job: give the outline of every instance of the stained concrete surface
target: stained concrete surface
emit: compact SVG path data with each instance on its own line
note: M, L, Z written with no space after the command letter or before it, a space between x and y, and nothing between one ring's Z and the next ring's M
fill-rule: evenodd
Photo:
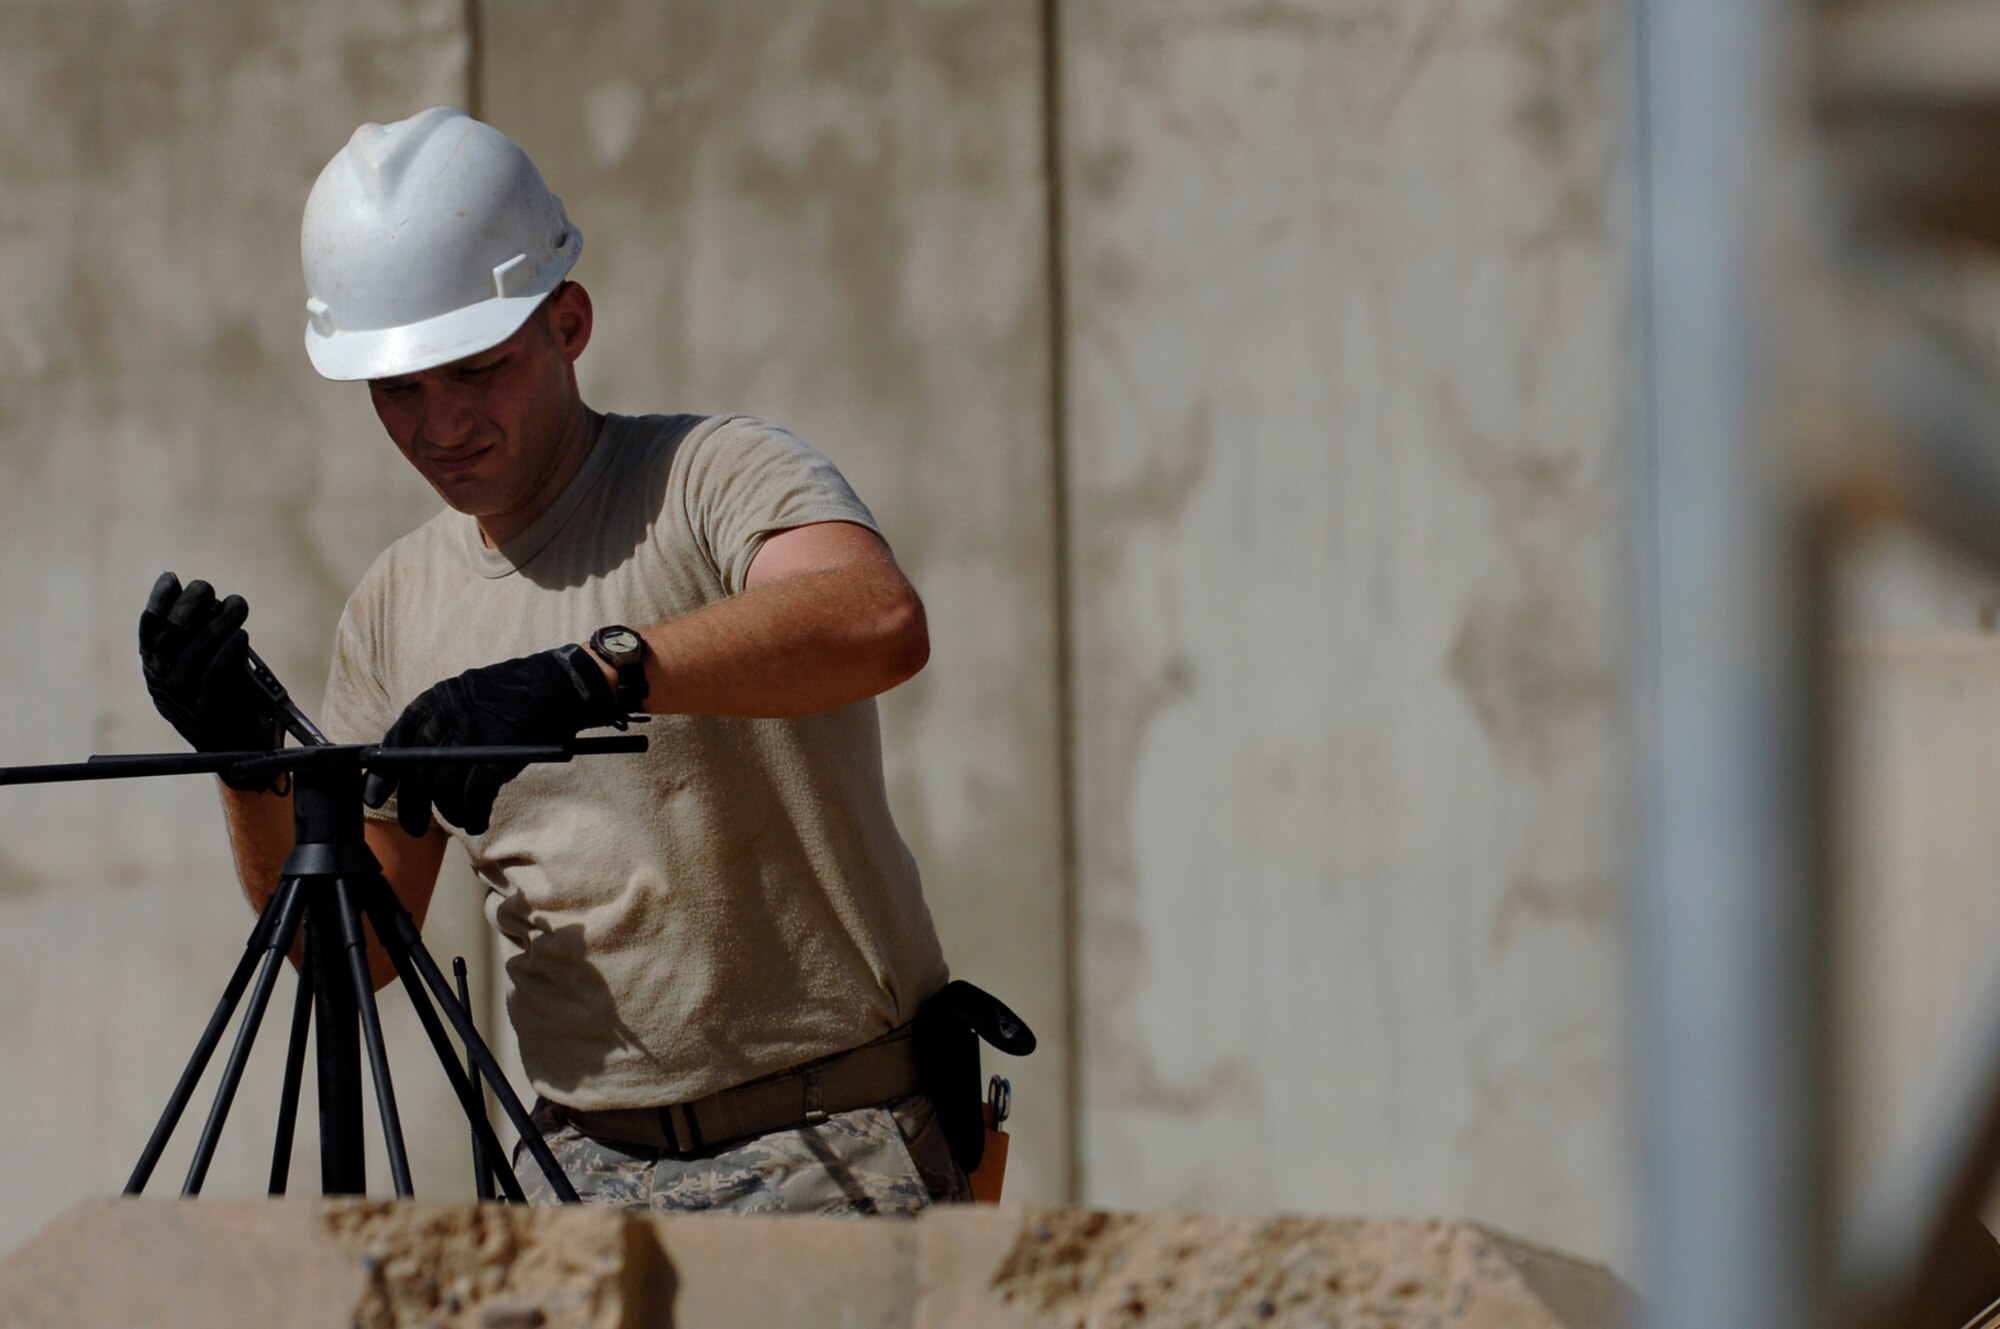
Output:
M1622 1258L1613 705L1616 478L1609 469L1620 366L1610 7L1567 0L1056 5L1060 98L1045 102L1041 4L606 5L375 3L359 6L13 6L0 21L0 303L0 546L17 575L0 586L8 761L170 745L131 668L130 623L154 571L172 565L249 594L258 644L312 702L337 605L373 553L435 503L382 443L357 391L313 380L299 350L296 216L313 174L359 120L466 102L527 145L584 228L600 331L582 367L588 396L611 409L754 409L828 450L874 507L930 606L933 663L883 704L892 790L957 972L1000 990L1044 1035L1045 1051L1019 1067L1011 1198L1129 1203L1466 1214L1590 1255ZM0 1216L2 1246L75 1196L119 1183L242 935L210 791L188 784L0 797L0 963L0 1063L9 1136L39 1142ZM459 1185L463 1151L443 1097L405 1115L439 1126L418 1164ZM1078 992L1067 990L1064 821L1077 826ZM262 1133L238 1129L214 1186L255 1190ZM1053 127L1064 224L1050 232L1043 137ZM1083 1011L1081 1083L1065 1080L1071 998ZM1070 1169L1068 1108L1075 1090L1082 1168ZM1051 242L1069 294L1050 307ZM1058 367L1070 408L1050 418Z
M2000 855L2000 824L1992 814L2000 795L2000 635L1964 631L1874 632L1849 638L1839 655L1846 718L1839 761L1843 874L1838 903L1842 1079L1847 1093L1842 1180L1850 1190L1869 1178L1913 1174L1912 1161L1934 1146L1947 1069L1989 1017L1983 1006L1994 994L1992 955L2000 940L2000 913L1993 888ZM1989 1203L1989 1224L2000 1215Z
M1614 268L1604 212L1611 118L1600 86L1605 15L1570 3L1058 8L1068 307L1050 309L1041 5L610 6L577 24L546 3L344 9L72 6L10 12L4 250L13 282L0 453L10 565L53 569L0 587L0 621L37 625L0 641L9 694L42 698L8 729L19 760L169 743L135 683L126 626L153 571L172 564L250 594L258 643L310 701L336 606L375 549L430 511L433 499L381 446L355 392L314 381L297 353L295 219L305 185L356 121L467 101L529 146L590 236L580 277L598 291L599 335L583 366L588 394L611 409L755 409L832 453L874 506L931 607L932 666L884 704L893 794L958 972L1001 990L1044 1034L1045 1051L1019 1068L1011 1197L1052 1201L1069 1190L1063 820L1080 826L1083 1000L1094 1030L1082 1106L1090 1199L1471 1211L1592 1252L1616 1249L1605 672ZM67 1196L115 1183L206 1007L218 965L195 940L241 929L206 788L16 793L4 801L0 888L16 973L0 1064L41 1091L6 1102L14 1133L61 1144L36 1162L13 1235ZM1070 614L1076 731L1060 750L1058 616ZM1054 430L1050 373L1066 343L1073 409ZM92 643L85 671L37 646L42 632ZM248 1136L215 1185L252 1185ZM60 938L89 960L51 967ZM1082 783L1065 813L1065 762Z
M1622 616L1617 453L1622 357L1612 7L1590 0L1105 4L1060 5L1071 412L1068 423L1080 845L1080 1172L1090 1201L1118 1205L1461 1213L1617 1264L1626 1257L1618 914L1620 737L1612 644Z
M875 508L931 605L933 666L884 705L893 793L958 971L1003 992L1041 1032L1045 1049L1017 1079L1013 1195L1056 1200L1067 1193L1066 991L1059 827L1038 12L1033 5L752 11L634 6L578 26L546 7L413 2L355 8L77 5L10 11L2 21L0 253L10 274L0 375L0 531L10 567L45 571L0 587L0 616L35 628L0 641L10 711L6 761L178 746L148 705L131 660L131 626L154 573L167 565L250 597L254 641L313 710L338 606L376 551L435 509L435 498L385 445L358 389L314 379L300 352L296 219L310 180L356 124L446 102L479 108L535 151L591 238L581 277L598 289L601 331L583 367L591 399L613 409L753 409L790 425L837 457ZM0 1059L12 1084L0 1116L13 1138L43 1140L0 1216L4 1246L70 1198L121 1182L247 931L206 781L171 785L11 791L0 803L0 891L10 972ZM463 1190L463 1145L425 1047L393 995L386 1006L423 1194ZM258 1189L276 1066L260 1054L209 1186L224 1193ZM439 955L485 952L469 881L449 867L428 931ZM163 1164L155 1189L176 1183L184 1149ZM310 1182L310 1138L299 1146L298 1184Z
M434 498L383 439L360 389L323 384L304 361L296 230L305 187L358 121L461 95L466 51L455 0L348 5L197 3L163 6L78 2L7 7L0 23L0 471L1 763L77 760L94 751L179 750L181 741L153 712L138 671L133 626L155 574L170 567L249 597L253 640L310 709L316 709L334 620L348 588L387 539L433 510ZM212 780L176 780L0 790L0 1133L13 1143L0 1219L0 1247L13 1245L72 1199L122 1185L251 927L230 869ZM393 999L387 1008L421 1183L433 1194L463 1193L469 1173L446 1086L416 1025ZM290 985L284 983L209 1183L225 1193L263 1189ZM476 898L441 890L430 936L442 956L479 937ZM203 1089L153 1188L175 1191L209 1097ZM309 1129L297 1153L296 1184L318 1186Z
M595 293L598 331L580 367L587 399L610 410L748 410L784 424L835 459L870 506L926 603L933 651L926 671L882 700L891 805L915 854L953 972L1001 994L1039 1033L1042 1051L1018 1065L986 1053L1016 1084L1009 1197L1050 1203L1068 1197L1067 966L1055 632L1057 617L1039 6L1026 0L745 6L619 0L579 24L548 0L491 0L483 6L482 112L528 148L587 235L576 277Z

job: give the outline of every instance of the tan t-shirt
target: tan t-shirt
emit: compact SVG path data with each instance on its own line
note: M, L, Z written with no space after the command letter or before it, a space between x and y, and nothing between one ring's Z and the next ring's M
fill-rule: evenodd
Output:
M866 1041L906 1021L947 976L915 865L887 809L876 706L870 700L799 718L763 720L662 716L634 729L650 738L650 751L533 766L500 791L487 833L471 837L448 825L487 887L486 912L503 939L509 1012L534 1089L559 1103L586 1110L676 1103ZM469 668L580 641L605 624L647 625L689 613L739 592L762 540L783 529L830 520L876 524L828 459L784 431L746 416L607 417L593 452L558 501L529 528L497 550L484 546L473 518L446 510L389 548L361 580L338 627L325 708L325 729L336 742L377 742L405 704L433 683Z

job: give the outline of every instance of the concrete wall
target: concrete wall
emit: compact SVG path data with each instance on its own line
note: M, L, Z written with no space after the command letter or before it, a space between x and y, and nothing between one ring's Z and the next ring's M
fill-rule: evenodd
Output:
M1596 1257L1622 1254L1615 684L1621 278L1610 193L1614 153L1610 7L1562 0L1120 6L1085 1L1060 7L1071 405L1068 421L1079 771L1082 1178L1092 1202L1472 1215Z
M383 441L363 396L321 383L302 358L296 234L303 190L355 122L462 95L467 53L456 2L249 6L214 0L167 8L83 2L10 8L0 28L0 340L0 690L6 713L0 762L67 761L94 751L153 751L181 745L147 700L136 666L134 624L154 576L170 567L248 596L255 638L308 706L316 707L335 615L348 589L384 542L432 509L432 495ZM252 921L234 884L211 780L0 790L0 1133L13 1143L0 1211L0 1245L10 1245L72 1199L121 1187L235 961ZM428 1046L394 1001L389 1013L425 1190L461 1192L468 1172L442 1076L420 1063ZM262 1191L288 1004L275 1011L210 1182L224 1194ZM481 943L475 899L442 890L430 936L442 956ZM205 1091L153 1184L155 1194L176 1192L208 1097ZM296 1184L318 1189L308 1127Z
M750 409L787 424L834 455L874 507L931 606L933 667L884 705L894 796L957 971L1007 996L1043 1035L1045 1047L1020 1081L1011 1195L1056 1200L1069 1194L1064 918L1056 716L1055 585L1039 11L1031 4L750 10L639 6L585 31L554 6L382 5L342 16L275 10L244 27L218 8L143 24L122 8L77 6L16 21L4 58L17 67L8 199L13 349L4 429L10 566L50 569L0 592L0 613L93 643L90 669L18 638L7 659L10 694L43 698L9 726L8 761L176 745L147 702L131 660L131 624L158 567L171 565L250 596L258 645L312 706L338 605L375 551L434 509L435 499L383 441L360 392L316 379L300 355L296 215L314 174L356 123L442 102L474 106L528 146L589 234L582 278L597 291L601 330L583 369L592 402L616 410ZM20 791L0 805L15 973L47 975L0 1036L10 1083L0 1113L17 1137L58 1139L0 1224L4 1244L74 1197L120 1184L249 927L232 889L212 791L192 780L176 786ZM267 1145L269 1086L254 1077L211 1189L255 1190ZM431 943L444 955L478 937L472 892L462 878L442 888ZM425 1194L463 1189L459 1133L447 1128L418 1152L438 1155ZM450 1125L447 1103L414 1095L405 1117ZM416 1083L428 1053L413 1045L396 1058ZM92 963L51 966L44 957L69 944Z
M587 395L608 409L754 409L834 455L875 509L931 608L932 667L884 703L894 797L957 971L1005 994L1046 1037L1023 1067L1011 1199L1470 1215L1593 1256L1621 1255L1612 677L1618 292L1609 6L1572 0L1254 3L609 4L585 22L545 0L362 6L30 7L10 16L0 51L4 250L0 536L16 574L0 588L0 688L15 706L5 761L164 745L130 661L130 622L158 566L203 572L251 595L258 641L310 697L339 601L371 554L433 501L379 440L358 393L315 381L299 352L295 217L314 173L357 121L466 102L526 144L584 228L600 332L583 365ZM0 797L0 884L12 1019L0 1024L0 1125L45 1145L0 1223L0 1243L121 1177L241 934L209 791L194 785ZM456 1141L438 1141L436 1168L459 1176ZM216 1186L256 1189L248 1157ZM83 667L45 643L90 642Z
M2000 861L2000 834L1991 812L2000 790L2000 749L1993 732L2000 689L2000 640L1987 632L1872 634L1852 642L1842 656L1850 699L1843 791L1850 814L1844 825L1849 873L1841 911L1843 1051L1851 1117L1843 1162L1849 1184L1874 1174L1928 1138L1945 1068L1975 1029L1980 1003L1994 994L1991 957L2000 935L1994 888Z
M1947 1072L1997 994L1991 958L2000 939L2000 828L1991 812L2000 796L2000 637L1994 630L2000 575L1964 561L1908 529L1876 530L1846 553L1838 583L1843 638L1838 659L1842 723L1837 754L1842 875L1837 911L1843 1106L1842 1181L1849 1187L1884 1174L1910 1176L1912 1152L1931 1140ZM1988 1224L2000 1218L2000 1207L1989 1201Z
M1046 1202L1067 1196L1066 980L1058 764L1054 506L1038 6L1020 0L958 0L920 5L620 3L579 25L553 0L493 0L485 5L482 111L530 150L587 234L578 278L597 293L598 333L583 363L586 397L616 411L748 410L784 424L828 453L855 482L926 601L934 649L928 669L882 703L894 809L920 865L953 971L1004 996L1044 1038L1044 1051L1012 1073L1019 1087L1009 1194Z

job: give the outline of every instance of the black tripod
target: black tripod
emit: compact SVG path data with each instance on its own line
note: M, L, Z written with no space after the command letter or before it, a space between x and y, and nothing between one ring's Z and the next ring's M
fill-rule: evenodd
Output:
M247 988L251 996L183 1186L184 1197L199 1193L280 969L302 930L304 936L269 1186L271 1195L285 1192L309 1030L315 1023L322 1181L325 1194L359 1194L365 1190L360 1062L364 1045L397 1196L412 1196L410 1174L368 963L364 918L390 959L468 1118L476 1142L475 1165L481 1195L489 1194L489 1165L509 1200L523 1202L523 1192L488 1121L479 1090L459 1060L426 987L454 1029L476 1074L483 1075L560 1200L576 1203L577 1194L423 942L414 919L392 892L362 834L361 792L364 774L421 762L566 763L572 756L644 751L647 739L637 735L575 740L561 745L424 749L329 744L293 707L288 727L315 745L264 752L99 757L69 765L0 768L0 785L207 772L243 778L290 776L296 844L213 1013L124 1191L137 1195L145 1186Z

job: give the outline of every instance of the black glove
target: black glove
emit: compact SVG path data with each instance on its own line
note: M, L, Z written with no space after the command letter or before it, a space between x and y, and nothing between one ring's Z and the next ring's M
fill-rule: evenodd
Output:
M429 688L409 704L382 740L385 747L435 747L480 745L531 745L567 742L583 729L623 722L625 717L595 658L581 645L567 646L466 671ZM369 772L362 798L371 807L380 808L399 787L398 821L407 834L420 836L428 830L433 803L441 816L471 835L485 833L499 789L524 769L524 763L426 763Z
M183 589L175 573L163 572L154 585L137 627L144 679L157 709L197 752L264 750L282 746L282 730L278 716L248 674L247 602L235 594L219 601L209 583L197 579ZM241 783L223 776L233 789L269 788L270 778Z

